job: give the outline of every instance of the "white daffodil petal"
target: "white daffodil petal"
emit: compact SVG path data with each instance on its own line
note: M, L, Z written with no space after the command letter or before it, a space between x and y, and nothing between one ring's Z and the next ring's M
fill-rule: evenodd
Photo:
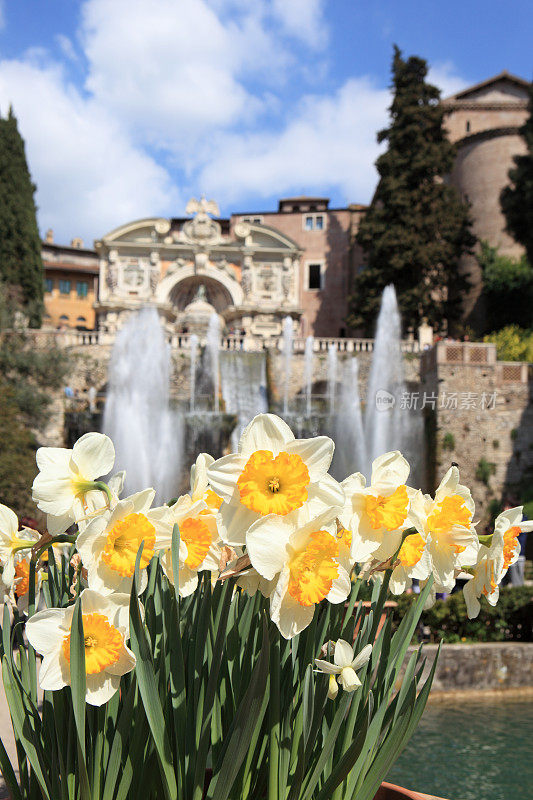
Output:
M480 603L476 595L475 585L473 580L469 580L463 588L463 593L469 619L476 618L479 614L481 607Z
M0 503L0 531L3 535L7 535L10 540L12 536L16 536L18 532L18 519L16 514L8 507Z
M292 532L291 527L280 520L279 516L271 514L255 522L248 530L246 539L247 551L253 566L259 574L268 580L272 580L283 568L288 558L287 547Z
M409 464L399 451L395 450L384 454L380 456L373 461L372 467L371 486L373 487L392 486L396 487L406 483L410 470Z
M72 450L62 448L48 447L42 447L37 450L36 457L36 461L39 471L47 470L47 472L54 473L58 475L66 475L69 471L69 467Z
M25 629L28 640L36 652L44 656L57 650L58 644L62 640L65 635L64 631L59 628L64 624L65 616L65 609L50 608L38 612L31 617L26 623Z
M86 676L86 703L95 706L101 706L108 702L118 690L120 685L120 676L111 674L106 671L100 673Z
M118 660L113 664L107 667L105 671L109 674L121 676L133 670L136 663L136 658L132 651L125 645L123 645Z
M61 516L68 513L71 509L74 501L74 497L71 478L67 476L58 476L52 475L48 472L41 472L35 477L32 488L32 498L40 509L46 513L56 516Z
M273 452L274 458L280 451L285 450L285 445L295 438L289 426L278 416L271 414L258 414L249 424L242 433L239 443L239 454L247 460L255 450L268 450ZM211 487L218 493L210 479Z
M355 670L359 669L366 664L369 660L371 656L372 650L372 644L367 644L356 656L351 663L351 667Z
M217 460L208 468L207 473L209 483L215 493L227 501L232 500L236 491L237 481L243 470L246 464L246 460L241 455L235 454L229 454Z
M337 666L342 668L343 667L352 665L353 657L354 655L352 646L344 640L340 639L335 644L334 657L334 661Z
M334 664L324 660L319 659L315 659L315 664L320 672L327 674L337 674L340 672L340 668Z
M350 577L345 569L340 564L338 567L338 577L333 580L331 589L327 596L328 601L334 604L342 603L346 600L351 590L351 582Z
M318 483L311 484L308 488L308 501L307 503L309 516L313 517L319 514L326 508L330 508L334 506L342 509L345 503L345 496L340 484L328 474L322 477Z
M327 472L330 466L332 460L335 447L334 442L328 437L322 436L312 438L295 440L286 444L284 447L286 453L298 455L303 460L309 472L310 479L312 483L319 481Z
M80 475L89 480L94 480L105 475L111 471L113 467L115 459L115 450L112 442L110 438L104 434L94 432L90 432L82 436L74 445L71 458L75 464Z
M43 658L39 671L39 684L43 690L48 690L53 691L58 690L70 684L70 672L69 667L60 651L56 647L56 650L50 653Z
M217 523L221 539L227 544L231 546L239 546L246 544L246 533L251 526L258 518L258 514L248 509L240 503L223 503L217 516Z
M343 668L339 676L338 681L342 685L344 690L348 692L352 692L362 684L353 668L348 666L348 667Z

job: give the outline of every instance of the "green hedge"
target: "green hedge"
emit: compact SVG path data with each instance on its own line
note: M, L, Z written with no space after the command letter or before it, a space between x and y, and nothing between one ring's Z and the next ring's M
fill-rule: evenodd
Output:
M501 587L499 603L493 608L482 598L482 607L478 618L472 620L468 619L462 590L443 600L437 600L434 606L422 614L421 624L429 629L431 642L442 641L452 643L467 641L489 642L494 641L533 641L533 587L524 586L520 587ZM394 625L398 625L417 595L402 595L397 598L398 606L394 613L393 619Z

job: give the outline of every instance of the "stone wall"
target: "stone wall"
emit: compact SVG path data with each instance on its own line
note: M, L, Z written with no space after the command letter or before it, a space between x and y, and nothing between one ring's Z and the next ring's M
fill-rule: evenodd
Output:
M513 642L504 643L443 644L440 653L430 697L435 698L445 693L462 692L495 691L529 689L533 688L533 643ZM425 645L423 651L427 659L423 677L427 676L437 654L438 645ZM408 651L406 662L416 648L412 647Z
M424 410L428 430L432 435L428 437L434 452L429 455L435 469L434 479L436 484L453 461L459 465L462 482L470 487L476 504L476 518L486 522L488 518L490 500L500 499L505 487L515 489L533 471L533 409L527 365L496 362L495 345L464 345L460 343L439 343L423 361L421 391L429 398L436 396L435 408L427 404ZM484 355L485 362L466 361L469 352L479 358ZM486 474L484 480L480 477L483 470Z

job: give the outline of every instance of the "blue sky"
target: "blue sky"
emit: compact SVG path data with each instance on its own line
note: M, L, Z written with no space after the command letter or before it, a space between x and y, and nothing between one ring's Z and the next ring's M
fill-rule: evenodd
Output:
M88 243L121 223L145 216L182 214L188 198L204 193L219 202L222 212L275 209L278 197L304 193L328 194L334 205L369 201L375 186L376 131L387 123L392 46L396 42L406 55L417 54L429 60L431 78L447 95L506 69L525 78L532 78L533 8L529 0L450 0L446 3L424 0L141 0L3 0L0 4L0 108L4 114L12 101L26 145L30 168L38 189L40 231L53 227L57 241L65 242L80 234Z

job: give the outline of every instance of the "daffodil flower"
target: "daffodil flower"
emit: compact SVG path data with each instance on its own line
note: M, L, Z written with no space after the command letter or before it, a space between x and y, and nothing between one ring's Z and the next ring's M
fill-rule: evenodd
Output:
M152 489L147 489L117 502L113 510L104 512L91 521L77 539L76 545L84 567L87 569L89 587L103 595L108 595L114 592L130 592L134 573L137 554L142 541L143 549L140 564L140 579L139 594L146 588L147 580L146 568L154 554L163 547L157 542L156 529L157 514L153 520L150 508L156 492Z
M533 521L529 520L523 520L523 506L513 508L509 509L499 514L495 521L494 527L495 532L501 530L503 534L504 562L504 569L506 570L517 561L520 555L520 543L517 537L523 532L529 532L533 531Z
M2 582L9 591L16 576L16 554L25 549L30 549L40 538L38 534L27 529L19 532L18 527L18 520L16 515L11 509L4 505L0 504L0 565L2 568Z
M252 565L262 577L269 581L277 580L270 596L270 607L271 617L285 639L290 639L311 623L316 605L325 599L333 603L343 603L351 589L350 575L340 562L340 549L337 537L336 518L340 509L334 506L300 526L273 514L263 517L250 527L247 539L247 550Z
M397 595L401 594L412 585L413 578L422 581L427 580L432 570L432 562L427 547L427 542L421 534L417 532L406 536L398 552L389 583L389 587L392 593Z
M80 594L85 647L86 689L86 702L91 705L100 706L107 702L119 688L121 676L133 670L137 659L125 643L129 637L129 595L116 593L110 596L104 596L90 589L86 589ZM43 658L39 674L39 683L43 690L58 690L71 683L70 668L70 635L73 612L72 606L64 609L52 608L38 612L26 622L26 632L29 642Z
M203 500L206 505L205 513L217 513L223 501L209 486L207 470L214 463L215 459L210 455L206 453L200 453L190 470L190 494L193 501Z
M211 464L206 471L209 483L214 492L224 499L218 516L219 528L222 539L231 546L245 545L250 526L262 518L273 514L281 518L286 518L306 506L311 514L318 513L325 507L343 505L344 496L339 484L327 473L333 456L334 444L330 438L323 436L308 439L296 440L288 425L280 418L271 414L260 414L254 418L242 434L237 453L227 455Z
M481 608L479 599L483 594L491 606L495 606L499 597L499 585L507 570L505 566L503 525L501 525L494 531L490 548L483 545L479 546L477 562L471 570L472 576L463 587L463 592L469 619L477 617Z
M79 520L83 520L95 510L103 507L102 501L109 489L97 480L111 471L116 457L112 441L103 434L92 432L84 435L76 442L72 450L61 448L43 447L38 449L36 456L39 472L34 481L32 489L32 496L38 507L48 515L48 529L52 536L63 532L73 523Z
M315 663L319 671L330 676L328 695L329 699L334 699L338 691L336 680L346 692L352 692L362 685L360 680L355 672L362 667L369 661L372 650L372 645L368 644L362 649L358 655L354 657L354 652L352 646L344 640L339 639L335 644L333 663L319 659L315 659Z
M352 533L352 560L363 563L371 556L378 561L385 561L397 551L401 543L403 531L412 525L409 515L411 501L416 491L406 485L410 470L409 464L399 451L391 451L375 459L373 463L370 485L366 486L366 478L360 473L355 473L344 480L341 485L347 498L340 517L341 524Z
M436 491L434 499L417 491L411 505L411 517L416 528L426 541L436 585L444 591L451 591L455 583L455 574L457 570L476 561L479 545L479 541L472 521L475 508L471 494L467 487L459 484L459 470L453 465L447 472Z
M179 562L179 594L183 597L190 595L198 586L198 572L206 570L211 571L218 571L221 557L221 549L216 520L216 512L209 508L203 499L194 500L188 495L183 495L173 506L154 509L151 514L151 520L156 528L157 538L157 550L163 550L161 565L170 583L174 584L171 548L173 527L177 523L180 533Z

